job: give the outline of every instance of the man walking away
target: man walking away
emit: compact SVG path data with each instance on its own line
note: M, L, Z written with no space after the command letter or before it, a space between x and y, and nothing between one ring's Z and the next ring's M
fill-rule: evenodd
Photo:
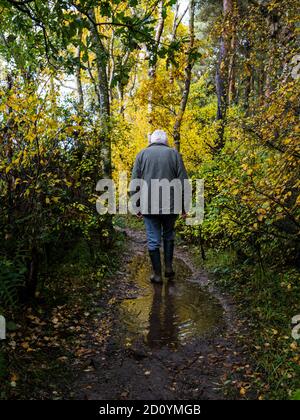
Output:
M140 211L139 216L143 216L146 229L148 248L153 270L151 281L155 283L162 283L162 274L160 250L161 244L161 237L163 237L165 270L165 277L173 279L175 275L172 264L173 262L175 231L174 229L176 220L179 214L186 215L186 209L184 203L184 189L188 185L183 181L188 180L187 172L181 157L177 150L169 147L168 143L167 134L161 130L157 130L150 136L150 144L137 155L132 173L132 180L144 180L147 186L147 195L140 194ZM163 180L173 184L168 194L160 187L155 189L154 184ZM180 206L178 206L178 198L179 196ZM166 206L166 197L168 202Z

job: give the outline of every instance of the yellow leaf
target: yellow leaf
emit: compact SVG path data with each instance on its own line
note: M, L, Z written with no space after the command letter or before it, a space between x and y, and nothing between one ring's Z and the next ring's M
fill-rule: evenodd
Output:
M21 342L21 347L23 347L25 349L29 349L29 344L27 342L23 342L22 344Z
M66 179L64 179L65 183L68 187L71 187L72 186L72 182L70 182Z
M291 342L290 348L293 350L297 350L298 347L297 342L293 342L292 344Z
M12 381L10 382L17 382L18 378L18 377L14 372L11 376L10 380Z
M240 390L240 395L243 396L246 394L246 389L242 387Z
M11 170L12 165L8 165L5 170L6 174Z
M262 208L259 208L257 211L257 213L265 215L266 214L266 210Z

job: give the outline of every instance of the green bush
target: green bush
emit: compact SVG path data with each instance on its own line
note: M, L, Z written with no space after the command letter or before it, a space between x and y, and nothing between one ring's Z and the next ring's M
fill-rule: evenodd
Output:
M21 287L24 286L24 277L26 269L21 263L17 263L17 264L12 261L5 259L0 259L0 299L1 305L6 306L15 306L18 300L18 293Z

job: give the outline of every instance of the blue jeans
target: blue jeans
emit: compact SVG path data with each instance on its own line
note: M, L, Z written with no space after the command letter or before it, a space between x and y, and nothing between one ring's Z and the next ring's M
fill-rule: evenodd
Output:
M144 221L146 229L147 239L149 252L161 247L161 237L167 241L173 241L175 238L175 223L178 216L176 215L144 215Z

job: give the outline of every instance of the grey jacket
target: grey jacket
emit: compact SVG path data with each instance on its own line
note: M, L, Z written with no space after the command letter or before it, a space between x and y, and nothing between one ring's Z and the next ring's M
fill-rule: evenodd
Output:
M147 188L141 187L140 204L140 210L142 214L177 214L187 210L187 204L184 204L184 193L187 188L187 184L183 181L189 179L181 156L176 150L162 143L153 143L138 154L136 158L132 173L132 180L141 180L146 181ZM161 180L173 181L173 186L170 190L169 198L166 190L159 187L159 197L157 194L156 182L163 181ZM138 188L130 188L131 194L138 190ZM180 202L180 210L178 207L178 199Z

